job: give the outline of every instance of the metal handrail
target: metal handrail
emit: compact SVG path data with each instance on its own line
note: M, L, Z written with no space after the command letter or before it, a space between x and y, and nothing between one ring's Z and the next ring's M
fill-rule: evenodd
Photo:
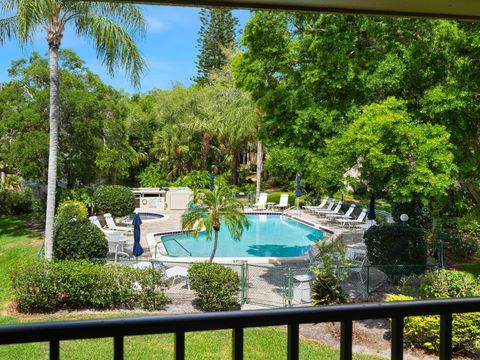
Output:
M352 321L357 320L392 318L392 334L391 359L403 359L403 342L404 318L409 316L440 315L440 359L452 359L452 314L457 313L480 312L480 297L474 298L355 304L284 309L239 311L195 314L90 320L24 324L0 326L0 345L50 341L50 359L59 359L59 342L66 340L114 337L114 359L124 359L124 336L130 336L168 333L175 333L175 359L185 359L185 332L229 329L233 331L232 359L243 359L244 329L253 327L287 325L288 360L299 359L299 324L326 322L341 322L341 339L340 351L341 359L352 359Z
M172 239L168 239L168 241L173 241L177 243L180 247L186 251L189 255L191 257L193 256L191 252L184 247L179 241L174 238L170 238Z

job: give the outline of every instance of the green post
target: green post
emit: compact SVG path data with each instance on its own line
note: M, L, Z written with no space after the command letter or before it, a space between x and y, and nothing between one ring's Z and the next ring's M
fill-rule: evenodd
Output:
M370 275L370 265L367 265L367 275L366 290L367 297L369 293L369 283L370 277L369 279Z
M287 307L292 307L293 294L292 277L292 272L290 267L288 267L287 276Z

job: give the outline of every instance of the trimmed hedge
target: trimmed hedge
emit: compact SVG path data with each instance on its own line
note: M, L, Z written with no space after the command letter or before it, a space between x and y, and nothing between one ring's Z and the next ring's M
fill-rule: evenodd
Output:
M72 310L89 309L126 309L141 308L145 310L160 310L168 300L165 294L166 282L162 274L157 269L135 269L124 266L95 264L85 261L52 261L38 260L33 262L22 264L18 264L11 275L15 300L18 310L22 312L48 312L66 309Z
M478 251L480 246L477 239L467 236L455 231L450 231L445 234L445 242L449 243L451 253L456 260L467 260L474 256Z
M219 264L213 263L195 263L190 268L188 272L191 287L196 293L199 299L201 309L205 311L219 311L239 309L239 278L236 272L231 269Z
M135 197L132 191L127 187L116 185L100 185L95 191L92 198L96 210L105 213L110 213L115 217L120 217L130 215L135 209Z
M35 197L32 189L28 188L21 189L23 190L8 191L0 192L0 215L19 215L28 214L32 213L35 201Z
M444 298L467 297L480 295L480 282L471 274L464 272L441 269L433 271L429 271L424 274L421 279L422 283L421 287L422 291L422 296L426 298Z
M56 215L54 220L58 223L68 222L72 220L81 221L86 221L88 216L88 211L86 205L82 202L75 200L65 200L58 206Z
M108 243L104 233L96 226L87 221L67 221L56 224L55 229L55 240L53 246L53 257L58 260L74 260L85 259L106 258L108 251Z
M423 272L427 261L427 246L424 231L421 229L402 224L382 224L384 225L370 227L365 233L364 237L369 259L372 265L415 265L410 267L407 266L399 268L398 266L384 267L384 271L391 276L396 275L407 275L411 273L416 273Z

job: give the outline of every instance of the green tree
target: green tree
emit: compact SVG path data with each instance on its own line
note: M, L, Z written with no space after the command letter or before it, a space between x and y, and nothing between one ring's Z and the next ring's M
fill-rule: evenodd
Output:
M224 53L225 49L229 49L234 47L236 38L236 29L239 23L238 19L234 16L231 10L219 9L201 9L200 13L201 29L200 27L198 42L197 46L200 52L197 56L197 75L194 79L196 83L202 85L210 83L212 73L221 70L226 64L228 60Z
M227 187L217 187L212 191L207 191L201 194L196 193L192 204L182 217L182 230L193 231L193 235L197 237L199 232L205 229L208 239L212 238L214 232L214 242L212 252L209 261L212 262L215 255L218 243L218 238L221 225L220 220L224 222L231 236L236 240L240 240L244 228L249 228L249 223L243 211L243 205L236 198L232 196L230 189Z
M41 28L47 32L47 40L50 56L50 94L48 178L45 238L45 255L47 259L52 259L53 235L53 225L55 209L55 199L57 176L58 128L60 118L60 86L58 70L58 55L63 35L67 24L72 24L77 34L92 40L96 47L97 55L112 75L119 65L129 73L134 84L138 84L145 64L135 44L135 36L143 33L145 28L145 21L139 8L130 4L86 2L63 0L0 0L0 12L8 14L5 18L0 21L0 44L4 43L7 39L15 37L22 43L29 42Z
M360 179L368 189L383 197L398 201L410 201L415 199L430 200L444 197L451 186L455 184L457 168L453 162L453 147L449 142L450 135L443 126L430 124L416 124L406 110L406 103L393 98L389 98L382 103L365 106L360 116L339 136L328 141L327 154L319 166L318 161L312 164L314 176L327 183L333 179L333 184L338 185L342 180L343 173L356 165Z

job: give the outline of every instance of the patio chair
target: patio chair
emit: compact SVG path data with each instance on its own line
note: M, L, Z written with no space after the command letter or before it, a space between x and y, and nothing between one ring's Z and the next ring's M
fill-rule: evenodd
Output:
M113 217L110 213L106 213L103 215L107 226L108 230L122 231L129 232L133 232L133 227L121 226L116 225L115 221L114 221Z
M333 208L335 204L336 200L334 199L332 199L329 204L325 209L311 209L311 212L314 214L316 214L321 211L332 211Z
M366 254L360 254L360 253L356 255L352 261L351 266L349 272L349 276L353 274L357 274L361 282L361 284L365 283L366 279L363 274L365 269L366 268L364 268L367 262L367 258Z
M90 223L94 224L95 225L107 235L107 236L112 234L119 233L119 231L117 230L110 230L103 227L100 222L97 216L90 216L89 219Z
M329 198L327 195L321 202L319 205L313 206L303 206L303 209L308 212L310 212L314 210L319 210L323 208L326 204Z
M332 221L333 221L336 219L352 219L352 216L351 216L356 206L355 204L351 204L349 208L346 212L345 214L334 214L332 213L326 214L327 220Z
M336 207L332 210L323 209L314 211L314 214L319 216L323 216L339 214L340 211L343 204L343 202L341 201L337 203Z
M286 208L289 206L288 199L289 199L289 195L287 194L281 194L280 197L279 202L280 203L275 205L275 208L285 209Z
M367 213L367 209L362 209L362 210L357 219L337 219L335 220L341 224L341 226L346 226L353 227L361 225L365 220Z
M108 254L113 256L114 258L115 264L119 260L130 260L130 255L127 253L123 251L123 244L117 240L107 239L108 245Z
M260 193L257 203L254 204L254 209L260 210L264 210L266 209L268 194L266 193Z
M172 280L172 282L171 286L173 286L174 285L176 280L179 279L185 279L188 290L190 290L190 285L188 275L188 269L180 266L174 266L165 270L165 274L167 278L167 280Z

